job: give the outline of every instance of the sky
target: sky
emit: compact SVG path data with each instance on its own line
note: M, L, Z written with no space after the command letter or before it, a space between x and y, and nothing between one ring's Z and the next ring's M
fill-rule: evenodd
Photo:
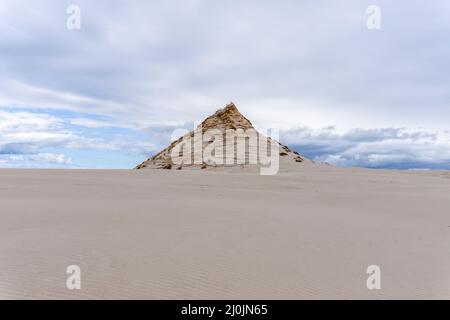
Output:
M0 0L0 167L49 168L131 168L168 144L175 129L192 129L194 124L232 101L257 128L276 128L280 130L280 140L311 159L343 166L413 169L450 169L450 15L450 2L445 0L425 1L404 0L276 1L237 0L219 1L186 0L182 1L42 0ZM367 8L372 4L380 8L380 29L369 29ZM71 29L66 26L73 13L67 11L70 4L80 8L80 29Z

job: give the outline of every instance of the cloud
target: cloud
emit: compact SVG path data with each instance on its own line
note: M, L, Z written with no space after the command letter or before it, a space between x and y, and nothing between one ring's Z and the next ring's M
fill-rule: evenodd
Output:
M370 1L266 1L226 1L218 3L204 0L168 1L135 1L119 2L78 0L81 11L81 30L71 31L66 28L67 6L73 2L54 0L2 0L0 4L0 105L7 108L0 115L0 154L60 154L79 149L125 152L143 157L169 143L171 130L202 119L232 100L257 127L279 127L305 153L316 159L346 165L380 166L430 164L446 163L448 145L442 133L449 128L446 116L450 111L450 74L442 71L450 68L449 55L450 20L448 1L438 0L424 6L421 2L380 0L376 3L382 9L382 29L370 32L366 27L366 9ZM74 155L72 165L80 160Z
M0 154L0 167L17 168L66 168L71 167L72 159L63 154L47 153L38 153L36 154Z
M62 122L55 117L44 114L37 114L26 112L9 112L0 110L0 154L15 154L36 153L41 148L48 146L57 146L69 143L77 137L74 134L62 128Z
M148 155L153 149L148 142L141 139L140 135L147 137L145 132L127 130L110 126L108 132L98 131L99 128L105 129L102 121L83 117L76 113L72 117L46 113L42 110L18 111L7 109L0 109L0 157L2 166L18 167L22 165L26 167L47 167L52 165L59 166L78 166L63 153L71 150L112 151L140 155Z
M233 99L256 122L273 121L289 127L305 124L316 127L334 124L340 127L424 126L434 129L444 129L448 124L440 115L448 111L450 75L441 71L449 68L446 57L450 54L450 47L445 44L450 35L448 5L445 0L435 1L425 6L418 2L381 0L377 4L382 8L382 30L369 32L366 27L366 11L369 1L310 2L304 1L227 1L219 4L208 1L188 0L181 4L168 1L143 1L119 2L112 6L109 1L77 1L82 13L81 31L66 30L66 7L70 2L36 0L32 2L5 0L0 16L0 105L63 109L108 116L122 125L137 128L157 123L171 124L200 119L210 113L211 108L218 108Z
M445 132L409 131L403 128L357 129L341 132L334 127L315 129L308 127L301 127L281 132L281 140L311 159L318 161L331 163L343 166L358 166L378 168L386 167L397 168L450 168L450 136Z

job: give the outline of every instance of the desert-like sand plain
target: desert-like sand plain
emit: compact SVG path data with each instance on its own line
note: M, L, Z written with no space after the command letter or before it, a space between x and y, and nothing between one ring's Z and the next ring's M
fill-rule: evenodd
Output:
M450 298L450 173L441 171L397 171L344 168L306 163L294 170L284 169L274 176L261 176L250 170L118 170L0 170L0 298L7 299L344 299L378 299ZM82 284L81 290L67 290L66 285L66 266L80 265ZM367 290L366 267L377 264L381 269L381 290Z

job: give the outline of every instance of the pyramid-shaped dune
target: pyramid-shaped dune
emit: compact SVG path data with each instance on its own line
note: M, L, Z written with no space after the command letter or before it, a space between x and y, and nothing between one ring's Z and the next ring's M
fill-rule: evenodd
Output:
M138 165L134 169L202 169L228 167L260 166L270 157L278 157L281 163L287 162L301 164L308 160L270 137L265 136L256 131L251 122L239 112L234 103L230 103L223 108L218 110L212 115L206 118L196 129L174 141L167 147L152 157Z

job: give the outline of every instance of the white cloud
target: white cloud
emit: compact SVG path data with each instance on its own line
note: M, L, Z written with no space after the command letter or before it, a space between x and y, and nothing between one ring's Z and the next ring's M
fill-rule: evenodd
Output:
M77 131L69 125L76 124L84 129L100 128L104 127L102 122L90 119L61 117L50 115L40 112L17 112L4 110L0 110L0 155L3 155L3 161L13 160L30 161L42 161L52 163L58 163L54 153L42 152L49 148L81 149L100 150L122 150L125 152L144 153L144 150L151 150L148 144L139 139L135 139L122 135L98 136L98 132L88 133L81 131ZM48 156L47 160L43 159Z
M1 132L13 132L25 130L35 130L39 131L43 130L47 130L60 127L61 123L59 119L50 115L46 114L40 114L25 112L8 112L0 110L0 128Z
M90 128L101 128L110 127L114 126L111 123L104 121L87 118L72 118L71 120L70 118L70 123L74 125Z
M281 133L282 141L293 146L300 152L314 160L345 166L390 167L408 168L413 167L441 167L450 168L450 135L445 132L412 131L400 128L358 129L339 132L334 126L321 129L315 129L307 127L286 130Z
M0 154L0 167L15 168L37 168L35 167L44 168L65 168L69 167L72 163L72 159L63 154L53 153L39 153L37 154Z
M19 153L35 153L41 148L48 146L58 146L66 144L77 138L74 134L64 129L62 121L56 117L44 114L38 114L27 112L9 112L0 110L0 154L8 153L12 154Z
M441 71L446 68L450 47L445 44L449 36L448 5L445 0L436 1L425 6L417 2L379 0L383 14L383 27L378 33L366 30L366 8L371 3L362 1L315 2L299 1L228 1L221 3L206 1L184 1L176 4L169 1L136 1L111 5L109 1L78 1L82 14L82 29L76 32L65 29L66 10L59 1L32 1L3 0L4 10L0 12L0 105L62 109L99 114L114 118L118 125L141 128L154 123L177 123L190 120L198 120L231 100L237 102L256 124L265 125L272 120L286 127L301 125L322 126L333 124L342 128L367 127L425 126L430 129L445 129L447 122L441 115L448 112L450 76Z

